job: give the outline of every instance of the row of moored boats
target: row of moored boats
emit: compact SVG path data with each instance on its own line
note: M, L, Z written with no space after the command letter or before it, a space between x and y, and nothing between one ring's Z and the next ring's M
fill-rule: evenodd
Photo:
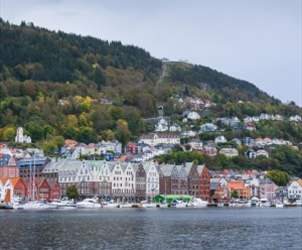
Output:
M31 201L24 203L2 204L2 209L16 209L33 210L56 209L64 210L79 209L88 209L111 208L165 208L169 207L182 208L190 207L195 208L202 208L207 207L208 203L209 202L196 198L189 202L177 201L170 203L151 203L146 201L138 203L119 203L111 201L107 202L103 202L96 198L87 198L83 200L76 202L72 200L63 199L61 200L56 200L51 202L43 201Z

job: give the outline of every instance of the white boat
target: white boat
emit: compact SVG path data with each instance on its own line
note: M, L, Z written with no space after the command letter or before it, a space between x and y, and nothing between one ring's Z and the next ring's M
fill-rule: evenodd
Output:
M63 199L61 200L55 200L50 203L50 204L54 205L58 207L58 209L72 209L76 208L76 205L73 200Z
M174 207L177 208L184 208L188 207L188 204L182 201L177 201L174 203Z
M161 208L168 208L168 206L169 208L168 203L162 203L158 204L158 207Z
M254 207L259 207L260 205L260 201L258 197L252 197L251 200L251 206Z
M118 207L121 208L132 208L133 206L133 204L131 203L122 203L124 204L119 204Z
M276 202L275 206L277 207L275 208L284 208L284 204L281 202Z
M224 207L224 203L222 202L218 202L217 205L217 207L221 207L219 208Z
M271 207L271 202L269 201L267 200L269 199L263 198L261 199L260 200L260 205L258 205L262 208Z
M17 209L33 210L37 210L52 209L56 209L57 207L56 205L49 203L48 203L44 201L29 201L29 202L22 204L18 204L13 207Z
M102 202L102 207L105 208L117 208L118 206L118 204L117 203L109 202L104 202L103 204Z
M203 200L199 198L194 198L189 204L190 207L198 208L202 208L207 207L208 203L208 202Z
M140 203L142 208L156 208L159 206L157 204L152 202L147 202L149 201L145 200Z
M142 203L142 207L145 208L157 208L157 204L155 203Z
M229 207L240 208L244 208L251 207L251 201L238 200L234 200L236 201L233 201L229 203Z
M296 200L296 205L298 206L302 206L302 199L300 200Z
M76 203L76 207L78 208L89 209L101 208L101 204L96 200L98 199L91 198L87 198L82 201Z

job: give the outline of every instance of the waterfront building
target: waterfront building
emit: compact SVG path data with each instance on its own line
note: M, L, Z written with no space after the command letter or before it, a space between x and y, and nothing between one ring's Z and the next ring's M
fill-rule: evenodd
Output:
M16 165L16 162L13 156L11 157L10 157L8 162L7 165L1 166L0 167L0 177L6 177L10 178L19 177L19 169Z
M149 162L144 162L143 165L146 175L146 199L148 200L152 200L153 198L154 197L159 194L160 188L160 179L158 167L156 165L153 161L147 161Z
M175 165L169 164L164 164L159 166L160 182L160 194L172 194L171 189L171 177L172 171Z
M200 181L200 177L197 169L197 165L191 162L189 163L185 163L185 165L184 167L188 174L188 194L193 196L195 197L199 197L200 195L200 187L199 189Z
M142 164L138 164L137 166L136 164L135 177L136 182L135 185L135 197L137 201L141 201L146 199L146 190L147 186L146 181L147 177L146 176L146 172L144 167Z
M31 155L28 153L27 152L26 156L18 160L17 161L17 166L19 169L19 173L20 177L24 178L25 180L29 179L31 175L35 175L35 177L42 177L42 171L47 163L48 163L48 159L44 156L39 154L40 155L34 155L36 154Z
M247 200L251 198L251 191L249 187L247 187L243 181L231 180L233 181L228 182L229 197L231 197L233 193L237 193L238 198L242 199L246 199Z
M59 199L61 197L61 193L60 188L58 177L58 166L55 164L58 163L58 160L55 160L45 166L42 171L42 178L46 179L46 180L50 187L50 191L49 198L51 200L55 199Z
M288 199L293 200L301 200L302 198L302 179L299 180L291 182L289 186L288 187Z
M184 194L188 194L188 174L183 165L175 165L172 170L171 175L171 193L174 194L178 194L182 195Z
M135 170L132 164L131 163L121 162L115 162L111 167L112 192L113 199L126 201L127 200L133 200L135 197Z
M210 181L211 177L208 168L204 165L199 165L198 164L197 169L199 176L200 180L199 187L199 198L203 199L204 200L210 200Z
M218 178L211 178L210 183L210 188L211 200L217 203L224 202L224 203L228 201L228 195L227 182L224 178L220 178L220 177Z
M275 200L276 198L276 193L278 186L273 182L269 179L267 178L263 178L265 179L260 179L259 186L259 193L260 199L266 199L271 202Z
M18 177L10 178L4 177L0 177L0 202L3 201L8 203L12 202L15 198L21 199L25 199L27 195L27 189L26 185L22 179L23 178Z

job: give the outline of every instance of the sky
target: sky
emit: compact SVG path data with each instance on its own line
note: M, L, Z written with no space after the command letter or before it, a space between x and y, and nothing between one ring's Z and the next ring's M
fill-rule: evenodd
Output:
M226 1L220 0L121 0L38 0L0 0L0 16L5 20L18 24L23 20L54 30L59 30L84 35L89 35L109 41L116 40L144 48L157 58L167 58L171 60L184 60L197 64L208 66L240 79L248 80L261 89L285 102L293 100L302 107L302 0L230 0Z

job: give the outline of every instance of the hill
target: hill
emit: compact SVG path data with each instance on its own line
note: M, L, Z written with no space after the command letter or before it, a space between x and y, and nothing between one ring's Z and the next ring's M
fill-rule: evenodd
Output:
M203 99L215 104L204 112L203 121L207 121L219 116L237 116L241 118L247 115L258 115L262 113L280 114L288 116L302 113L300 108L294 104L286 105L262 91L252 84L246 81L240 80L204 66L178 62L165 62L153 57L143 49L129 45L124 45L120 42L110 42L91 37L85 37L78 35L51 31L23 22L19 26L0 20L0 140L12 140L17 126L23 126L36 143L43 143L51 141L55 137L73 138L85 142L89 142L116 137L124 142L138 137L141 133L152 130L144 118L157 116L157 107L163 104L166 116L170 116L172 120L179 121L186 107L180 107L178 99L190 97ZM273 134L282 127L281 135L301 140L296 128L289 129L285 126L278 125L273 131L266 129L269 133Z

